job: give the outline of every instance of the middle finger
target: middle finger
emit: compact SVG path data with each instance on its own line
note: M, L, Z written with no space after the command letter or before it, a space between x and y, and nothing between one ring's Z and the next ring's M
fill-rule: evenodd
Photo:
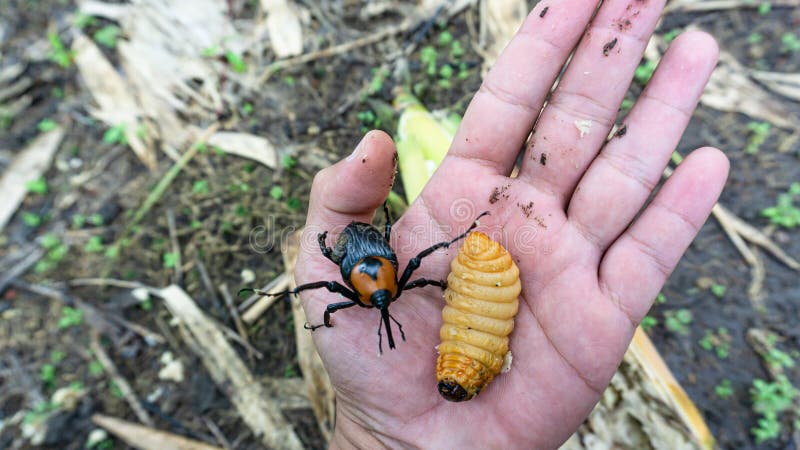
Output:
M578 181L603 144L616 117L619 105L624 97L648 40L655 27L665 0L606 0L587 30L571 62L541 116L528 145L519 178L527 181L543 193L554 195L564 208Z

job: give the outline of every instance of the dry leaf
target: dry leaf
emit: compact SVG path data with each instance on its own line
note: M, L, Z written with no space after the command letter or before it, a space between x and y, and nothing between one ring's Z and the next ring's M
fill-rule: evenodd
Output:
M173 316L177 318L184 327L184 337L197 352L210 375L220 389L224 392L236 409L243 421L268 448L281 449L302 449L303 447L293 429L283 416L277 404L269 398L263 386L256 382L252 374L228 342L216 324L208 318L186 292L180 286L172 285L159 291L158 295L164 299L166 305Z
M261 5L267 15L266 24L272 49L278 58L284 58L299 55L303 49L302 27L295 7L286 0L261 0Z
M222 149L227 153L232 154L257 161L267 167L272 168L277 168L277 154L271 142L265 138L245 133L231 132L217 132L210 137L207 142L210 145L218 147Z
M99 49L92 41L81 34L77 34L73 41L72 49L75 53L75 62L86 85L93 97L98 107L90 109L91 114L111 127L121 125L125 126L125 135L131 148L144 165L153 171L156 167L156 157L154 148L144 142L137 132L141 119L143 115L135 98L131 93L131 88L116 71Z
M54 155L64 135L62 127L58 127L46 133L41 134L25 147L15 158L0 179L0 190L3 200L0 204L0 230L3 229L27 194L27 183L38 179L49 169Z
M528 13L527 3L523 0L495 0L480 2L480 40L484 49L484 71L488 69L494 62L522 24Z
M705 91L701 98L701 104L723 111L741 113L756 119L768 121L779 128L794 129L800 128L800 121L793 117L780 101L749 78L748 73L731 55L721 51L719 64L712 74Z
M220 447L212 446L205 443L174 434L148 427L135 423L126 421L113 417L100 414L96 414L91 417L93 423L105 429L132 447L142 450L162 450L166 449L183 450L222 450Z

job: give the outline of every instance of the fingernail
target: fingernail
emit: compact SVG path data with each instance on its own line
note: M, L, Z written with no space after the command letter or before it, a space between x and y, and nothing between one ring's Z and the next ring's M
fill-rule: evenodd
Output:
M357 156L361 149L364 145L367 137L369 133L367 133L360 141L357 145L353 151L346 159L347 161L351 161L352 160Z

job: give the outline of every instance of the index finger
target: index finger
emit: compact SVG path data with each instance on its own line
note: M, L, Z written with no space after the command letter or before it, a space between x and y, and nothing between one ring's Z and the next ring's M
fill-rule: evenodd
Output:
M531 131L552 85L569 55L581 37L597 6L596 0L546 0L538 3L499 57L470 103L450 150L448 156L470 159L493 166L499 174L507 175L511 170L522 145Z

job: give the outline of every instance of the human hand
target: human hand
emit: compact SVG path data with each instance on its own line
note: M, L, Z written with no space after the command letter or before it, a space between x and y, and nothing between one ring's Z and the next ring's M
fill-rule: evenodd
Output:
M422 193L394 227L391 240L402 267L422 249L463 232L479 211L491 211L479 227L501 241L520 267L523 290L510 344L515 361L510 371L497 377L479 396L466 403L448 403L437 394L434 368L443 301L441 289L428 287L406 292L391 306L392 315L403 324L407 340L378 358L376 349L379 314L373 309L352 308L334 315L335 326L314 331L314 339L337 394L337 421L332 447L555 448L568 438L592 409L617 368L639 322L709 213L727 177L728 161L719 150L704 147L688 155L639 216L681 136L717 58L717 44L705 33L689 32L676 39L625 122L627 133L605 142L664 0L606 0L588 28L596 3L584 0L540 1L496 63L471 102L447 156ZM328 246L350 221L370 222L389 191L394 178L396 153L388 135L371 131L348 159L320 172L314 180L306 229L295 273L298 283L342 279L338 268L318 252L316 234L329 230ZM532 130L549 89L577 41L578 49L538 122L526 149L519 176L509 177L519 151ZM456 247L427 256L416 274L429 279L445 279ZM342 300L321 288L301 295L310 322L320 324L326 304ZM495 204L488 201L496 188L503 192ZM576 125L592 123L582 136Z

